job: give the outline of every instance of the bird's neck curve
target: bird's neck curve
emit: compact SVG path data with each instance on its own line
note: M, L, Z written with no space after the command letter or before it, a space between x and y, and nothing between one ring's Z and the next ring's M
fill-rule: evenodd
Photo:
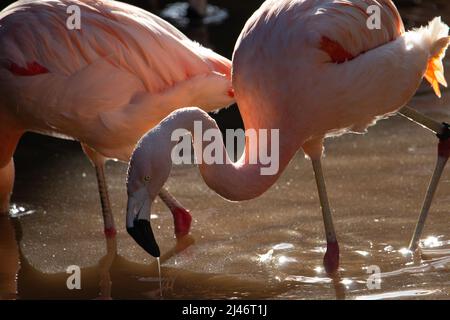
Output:
M254 120L244 119L244 123L253 127L246 127L245 147L242 155L238 161L234 162L230 159L222 139L219 139L221 161L212 162L202 161L199 165L201 174L206 184L219 195L231 201L240 201L252 199L257 197L269 189L278 179L298 149L296 144L283 140L283 132L271 130ZM197 162L202 157L205 149L211 142L204 142L203 139L198 139L198 130L201 126L202 134L209 130L215 130L220 133L217 123L205 112L198 108L184 108L174 112L161 123L161 129L165 131L164 137L168 137L175 129L184 129L191 133ZM176 145L176 141L171 143L172 148ZM265 156L265 160L261 161L261 155Z

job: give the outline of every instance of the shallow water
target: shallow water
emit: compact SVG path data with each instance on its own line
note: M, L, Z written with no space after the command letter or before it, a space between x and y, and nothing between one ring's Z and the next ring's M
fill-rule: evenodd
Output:
M193 298L354 299L450 299L450 239L448 218L450 203L450 172L448 168L441 183L424 233L421 254L411 259L401 254L409 241L435 161L436 137L399 116L381 122L364 136L350 135L326 141L327 155L323 163L341 249L341 269L338 277L329 279L323 270L322 259L325 248L323 225L311 165L300 152L275 186L258 199L242 203L228 203L208 189L194 166L175 167L166 186L193 214L192 234L178 243L173 236L172 215L160 201L154 207L153 227L162 250L161 265L163 296L167 299ZM26 135L21 143L16 154L17 177L13 201L16 206L14 218L0 217L0 296L7 298L63 298L108 299L129 298L160 299L160 288L157 262L135 245L124 229L126 193L124 184L126 165L110 162L107 167L112 204L118 230L117 239L105 241L94 170L83 155L78 144L35 135ZM236 34L258 2L246 0L244 8L241 1L214 1L229 10L230 18L221 26L210 26L207 30L208 41L222 53L229 54ZM441 120L450 120L450 93L440 100L431 95L427 85L410 104ZM438 11L450 22L450 10L443 0L440 7L434 8L426 1L422 5L426 10L405 7L403 14L409 21L425 22ZM66 268L72 265L81 266L81 290L68 290ZM376 265L382 273L380 289L368 289L368 269ZM223 127L236 126L232 109L218 116Z

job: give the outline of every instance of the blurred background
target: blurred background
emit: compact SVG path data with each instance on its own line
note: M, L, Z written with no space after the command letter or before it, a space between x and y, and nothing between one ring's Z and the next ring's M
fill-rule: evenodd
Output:
M161 203L156 203L154 227L166 256L163 260L165 298L449 298L450 236L448 232L448 213L450 205L449 174L445 177L435 202L426 232L429 236L427 257L420 261L406 261L400 253L409 240L435 160L436 139L408 121L395 116L392 120L383 121L365 136L348 135L327 144L328 155L325 164L338 233L342 240L343 279L328 279L321 268L321 261L324 250L322 221L312 173L308 163L298 156L274 188L258 200L241 204L228 203L206 188L195 167L176 168L167 186L194 214L192 246L180 253L186 243L174 248L172 218ZM11 261L0 258L0 296L27 298L158 298L157 272L154 262L134 244L123 229L126 164L108 163L107 172L116 224L120 228L116 243L104 243L95 174L77 142L60 140L30 133L23 137L15 155L16 183L12 201L15 206L12 220L0 219L0 254L17 245L20 250L10 255ZM170 21L191 38L231 59L235 42L247 20L263 1L257 0L210 0L206 8L194 0L194 8L185 2L157 0L125 1L155 13ZM450 24L450 2L446 0L396 0L406 27L421 26L439 14ZM429 85L424 84L411 104L437 118L449 121L450 102L448 93L440 100L433 96ZM365 267L379 263L387 279L380 292L370 292L365 286ZM70 264L82 265L84 278L82 291L68 291L65 287L65 268ZM243 127L237 106L212 114L222 129ZM21 266L16 283L9 281L16 267L15 259L19 259ZM13 1L2 1L1 9ZM111 253L118 244L118 256Z

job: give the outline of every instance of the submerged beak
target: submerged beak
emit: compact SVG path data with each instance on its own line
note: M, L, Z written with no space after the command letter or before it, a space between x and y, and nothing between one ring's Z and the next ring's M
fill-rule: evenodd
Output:
M148 253L154 257L160 257L160 250L153 233L150 222L150 200L146 189L144 188L128 196L127 215L127 219L126 223L127 231L134 240Z

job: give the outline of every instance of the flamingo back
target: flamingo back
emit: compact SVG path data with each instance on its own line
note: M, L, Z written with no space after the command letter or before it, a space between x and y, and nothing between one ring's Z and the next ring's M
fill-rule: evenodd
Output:
M3 66L9 68L12 63L23 68L32 63L40 64L53 73L69 76L84 68L99 58L103 58L113 65L137 75L149 92L160 92L176 83L196 75L213 71L222 74L229 74L230 61L190 40L170 24L147 11L116 1L100 0L44 0L34 1L28 0L15 2L0 13L0 61ZM69 30L66 25L69 15L66 10L71 4L80 7L81 30Z
M22 0L14 3L0 12L0 93L2 97L0 113L11 112L24 129L64 137L71 137L96 147L109 141L108 148L125 146L128 151L144 132L148 130L176 108L195 105L210 111L230 105L234 101L231 89L231 61L189 39L169 23L144 10L118 1L102 0ZM80 29L71 30L66 24L71 14L67 10L73 4L80 9Z
M273 127L283 129L297 149L309 139L352 132L365 132L366 128L377 120L396 112L413 96L428 68L431 81L444 83L439 62L445 52L447 40L438 41L441 36L446 38L445 24L439 22L435 28L432 23L421 31L406 32L400 16L392 1L387 0L267 0L248 21L236 45L233 58L233 83L241 114L248 114L246 126ZM368 10L372 5L379 10L380 27L371 27L369 23L374 11ZM258 108L258 116L251 117L255 108ZM436 59L429 60L433 51Z

